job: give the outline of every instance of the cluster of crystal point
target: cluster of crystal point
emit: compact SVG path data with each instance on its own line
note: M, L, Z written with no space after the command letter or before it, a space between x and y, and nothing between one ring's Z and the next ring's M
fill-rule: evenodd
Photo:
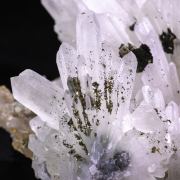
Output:
M180 86L176 69L178 63L180 28L179 24L180 13L173 10L180 6L180 1L172 0L165 1L161 0L102 0L43 0L43 3L55 19L56 23L56 30L63 42L57 54L57 64L59 69L61 82L57 85L49 81L31 70L26 70L16 77L12 78L12 86L14 97L38 115L30 123L31 127L35 134L30 136L29 148L34 152L33 167L37 177L46 180L52 179L67 180L154 180L158 179L175 180L180 179L180 118Z

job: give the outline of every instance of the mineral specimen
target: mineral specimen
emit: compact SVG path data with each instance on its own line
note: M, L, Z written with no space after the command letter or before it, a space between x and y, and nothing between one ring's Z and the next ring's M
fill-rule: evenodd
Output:
M177 64L179 48L178 42L180 30L178 25L180 14L171 10L179 5L180 1L144 0L106 0L102 1L98 0L42 0L43 3L55 19L56 23L55 28L63 42L57 54L57 63L60 74L60 85L51 82L31 70L26 70L18 76L11 79L13 94L15 98L39 116L30 121L31 127L35 134L30 136L29 147L34 153L33 167L37 177L46 180L50 179L71 180L152 180L159 179L176 180L180 179L179 169L180 165L180 118L180 86L175 63ZM164 44L168 44L166 48L171 51L170 55L165 52ZM161 34L169 29L168 33Z
M99 34L101 38L110 43L112 47L118 48L122 44L126 44L131 43L137 47L141 46L139 45L139 39L145 43L143 38L143 34L141 34L141 37L137 37L137 31L144 33L151 30L149 26L153 25L153 30L159 38L168 61L172 60L176 65L178 69L180 69L179 56L180 48L179 44L180 34L180 28L179 24L180 14L176 7L180 7L180 1L178 0L134 0L103 0L103 2L99 0L42 0L42 3L55 20L55 30L57 33L60 40L67 42L75 46L78 36L76 36L76 26L80 28L80 26L76 22L78 18L80 12L83 13L90 10L96 13L96 21L98 23L100 30ZM140 22L140 25L142 21L146 21L143 26L145 27L144 31L138 28L137 27ZM150 38L154 39L151 34ZM178 73L180 78L180 70Z

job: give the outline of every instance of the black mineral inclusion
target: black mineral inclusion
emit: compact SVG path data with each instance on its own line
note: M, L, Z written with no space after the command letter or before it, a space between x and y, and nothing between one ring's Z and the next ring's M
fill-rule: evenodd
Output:
M131 25L129 27L130 31L134 31L135 27L135 26L137 22L136 21Z
M132 50L132 51L135 55L137 59L138 63L136 72L138 73L143 71L145 68L149 63L153 63L153 57L150 51L150 49L146 44L142 44L139 48Z
M162 32L162 33L159 37L161 41L164 51L169 54L173 54L174 50L174 40L176 39L176 35L172 33L172 32L168 27L167 32Z

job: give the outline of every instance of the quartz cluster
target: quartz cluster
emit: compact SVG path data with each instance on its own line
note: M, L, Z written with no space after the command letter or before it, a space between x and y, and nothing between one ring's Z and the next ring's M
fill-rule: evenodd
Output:
M52 179L67 180L154 180L158 179L165 180L180 180L180 106L180 87L178 75L179 63L180 14L177 8L180 4L179 0L102 0L42 0L43 4L54 18L56 23L55 30L63 42L57 54L57 63L60 74L59 84L55 84L31 70L26 70L18 76L11 78L13 94L17 100L37 114L35 118L31 120L30 125L35 134L30 135L29 147L33 152L33 167L37 177L46 180Z

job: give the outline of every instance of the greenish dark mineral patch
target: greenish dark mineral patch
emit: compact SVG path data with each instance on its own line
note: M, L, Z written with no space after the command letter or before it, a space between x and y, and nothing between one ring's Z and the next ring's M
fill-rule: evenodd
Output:
M80 81L78 77L69 77L68 80L67 84L69 88L70 93L72 94L73 102L73 106L72 106L74 117L76 118L78 125L77 129L78 127L82 133L83 132L86 136L89 136L91 132L91 125L86 112L86 105L85 96L82 92L81 90L81 86ZM82 107L82 112L83 120L82 122L81 116L79 110L76 109L76 105L79 101Z
M154 146L151 148L151 153L156 153L156 152L160 153L160 152L159 148L158 148Z
M113 77L109 77L111 78L105 79L104 84L104 97L106 101L106 106L108 110L109 113L111 113L113 108L113 103L111 99L111 95L113 90L114 82L113 81Z
M95 83L92 83L93 89L95 96L94 102L93 100L91 103L94 108L95 108L100 110L101 104L101 96L102 94L100 89L99 91L99 84L97 82L93 82Z
M84 143L82 138L79 133L78 133L76 128L73 122L72 118L68 121L68 125L71 131L74 132L75 132L74 135L77 140L79 144L85 152L87 155L88 153L88 151L86 145ZM71 154L71 155L76 153L75 148L74 150L73 145L68 144L65 139L63 142L63 144L65 147L70 149L71 150L67 153Z
M76 153L75 149L71 149L68 153L71 155Z
M131 44L129 42L127 45L123 44L120 45L119 50L119 55L121 58L125 56L127 54L134 49L136 48Z
M78 154L75 154L74 156L77 161L83 161L83 157Z
M72 118L70 118L70 119L67 123L71 131L77 131L77 130L73 122Z
M86 154L88 154L88 151L86 146L83 142L83 140L81 140L80 142L79 140L79 145L82 147Z
M166 32L162 32L162 33L159 37L161 41L164 51L169 54L173 54L174 50L174 40L176 39L176 35L168 28Z
M150 48L145 44L141 44L140 47L133 50L132 51L135 55L137 59L138 63L136 72L138 73L142 72L149 63L153 63L153 57L151 53Z
M63 140L63 145L68 148L72 149L73 147L73 145L70 145L70 144L65 141L67 140Z

